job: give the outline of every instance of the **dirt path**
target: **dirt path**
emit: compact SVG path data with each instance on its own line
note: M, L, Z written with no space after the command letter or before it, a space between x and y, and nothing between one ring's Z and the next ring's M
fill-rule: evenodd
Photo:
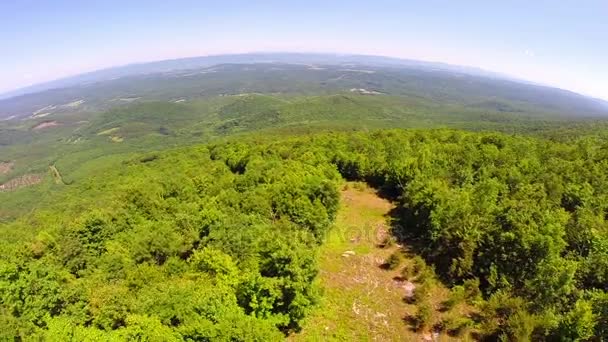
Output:
M49 168L52 174L56 184L67 185L63 179L61 174L55 165L50 165Z
M289 338L293 341L410 341L420 340L419 336L408 328L403 318L415 311L414 307L404 302L407 290L404 283L393 279L398 276L398 271L387 271L380 267L385 261L398 247L384 248L377 247L389 235L385 217L392 207L389 202L379 197L371 190L360 185L348 184L341 194L342 200L335 226L322 248L320 260L320 280L323 291L322 302L306 321L302 332Z
M403 265L411 265L412 259L405 258L402 264L393 270L388 270L383 266L390 255L396 252L407 251L407 247L394 244L383 248L383 244L390 235L387 219L388 212L393 208L391 203L379 197L374 191L359 183L348 183L341 193L341 206L335 225L321 250L319 279L323 294L321 302L304 322L302 331L289 337L289 341L443 341L458 340L447 335L432 334L428 331L416 332L408 322L408 318L416 314L417 306L407 299L413 295L416 285L399 277ZM437 285L431 291L433 310L433 321L437 322L444 317L439 311L440 303L447 298L449 292L445 287Z

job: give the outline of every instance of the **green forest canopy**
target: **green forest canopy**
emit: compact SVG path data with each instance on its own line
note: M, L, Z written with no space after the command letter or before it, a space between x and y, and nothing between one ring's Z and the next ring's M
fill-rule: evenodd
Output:
M475 304L479 309L479 330L482 338L514 340L541 339L585 340L594 336L608 339L608 174L608 143L598 138L582 137L566 144L538 138L492 133L472 133L454 130L383 130L374 132L328 133L274 139L252 137L139 156L95 179L71 185L56 196L54 205L1 226L0 257L0 339L28 338L100 341L134 339L159 341L182 340L280 340L298 325L320 296L314 281L317 273L316 254L334 218L339 205L338 190L343 179L365 181L395 202L393 233L420 253L448 286L478 283L484 299Z

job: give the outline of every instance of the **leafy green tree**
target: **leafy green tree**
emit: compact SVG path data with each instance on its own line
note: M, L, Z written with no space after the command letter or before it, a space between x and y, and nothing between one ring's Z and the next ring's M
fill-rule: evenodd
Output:
M566 313L565 318L561 321L559 329L559 339L563 341L582 341L587 340L594 336L594 329L596 322L596 317L593 312L591 303L584 300L578 300L570 311Z

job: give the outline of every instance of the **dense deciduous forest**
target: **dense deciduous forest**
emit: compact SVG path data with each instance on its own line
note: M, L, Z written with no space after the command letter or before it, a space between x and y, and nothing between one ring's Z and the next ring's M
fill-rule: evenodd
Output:
M478 339L521 340L580 340L608 338L608 200L608 144L602 139L584 136L564 143L545 139L495 133L475 133L453 130L383 130L374 132L324 133L274 139L249 137L133 157L115 169L69 187L54 196L54 204L2 225L0 247L0 322L2 339L88 340L93 341L124 340L278 340L300 328L302 320L320 297L317 279L317 252L333 222L339 205L338 191L344 180L365 181L397 205L392 214L392 234L410 245L454 293L467 292L476 314L468 318Z

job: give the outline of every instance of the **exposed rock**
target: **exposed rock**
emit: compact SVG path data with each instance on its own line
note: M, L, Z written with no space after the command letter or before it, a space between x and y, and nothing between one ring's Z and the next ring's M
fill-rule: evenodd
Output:
M353 251L346 251L341 255L344 257L354 256L356 253Z
M409 281L405 281L403 285L403 287L405 291L405 297L408 298L412 298L414 294L414 291L416 287L413 283Z

